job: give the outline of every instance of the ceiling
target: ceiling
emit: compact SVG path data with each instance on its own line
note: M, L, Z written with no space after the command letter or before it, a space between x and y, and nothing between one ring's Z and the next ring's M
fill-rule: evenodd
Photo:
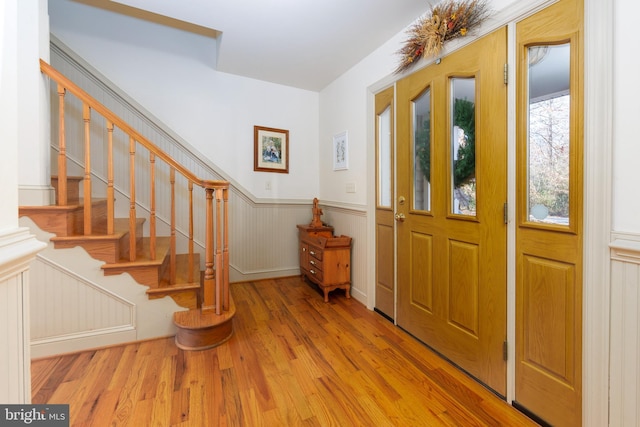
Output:
M416 20L420 16L429 11L434 0L153 0L75 0L128 15L170 25L216 38L217 42L217 71L229 73L313 91L319 91Z

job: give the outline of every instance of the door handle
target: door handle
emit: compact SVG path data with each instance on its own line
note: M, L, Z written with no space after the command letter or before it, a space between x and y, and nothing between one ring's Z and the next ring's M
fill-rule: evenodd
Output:
M395 220L399 222L403 222L405 219L405 215L402 213L396 213L394 217L395 217Z

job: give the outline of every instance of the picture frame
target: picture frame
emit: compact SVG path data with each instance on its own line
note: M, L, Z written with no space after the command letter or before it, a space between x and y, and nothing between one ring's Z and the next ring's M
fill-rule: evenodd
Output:
M347 131L345 131L334 135L333 140L333 167L334 171L341 170L348 170L348 136Z
M254 126L254 171L285 173L289 173L289 132L288 130L259 126Z

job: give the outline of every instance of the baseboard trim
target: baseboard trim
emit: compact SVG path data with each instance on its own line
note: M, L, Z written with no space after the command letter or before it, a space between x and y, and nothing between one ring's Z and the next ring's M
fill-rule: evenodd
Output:
M55 201L55 195L54 188L49 185L41 186L22 185L18 187L19 206L47 206L53 204Z
M32 341L31 346L31 359L42 358L49 356L84 351L94 348L100 348L108 346L120 345L124 343L136 341L137 337L137 332L133 327L129 327L109 332L104 331L90 335L85 334L74 336L59 337L40 341Z

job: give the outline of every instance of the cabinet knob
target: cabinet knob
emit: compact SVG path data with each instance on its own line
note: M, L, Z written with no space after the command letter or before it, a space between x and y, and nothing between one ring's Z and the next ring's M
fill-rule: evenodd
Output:
M310 271L311 274L315 275L316 273L316 271L312 269Z
M312 260L311 260L308 262L312 265L315 265L315 262Z
M311 255L315 255L317 254L313 251L309 251L309 252Z
M303 247L302 250L304 252L306 252L307 248L306 250L306 247Z

